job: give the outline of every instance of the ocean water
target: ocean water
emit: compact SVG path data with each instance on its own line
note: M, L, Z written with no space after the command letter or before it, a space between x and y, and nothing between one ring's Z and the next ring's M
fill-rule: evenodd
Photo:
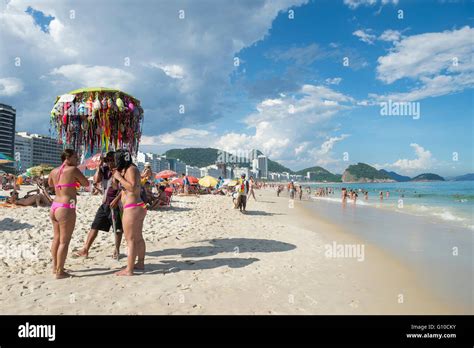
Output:
M310 186L312 190L312 199L317 200L324 200L341 204L341 188L352 189L358 191L358 197L356 205L365 205L420 216L426 216L435 221L444 222L474 230L474 181L447 181L443 182L408 182L386 183L327 183L303 185ZM314 189L318 187L333 187L336 194L325 197L314 197ZM358 190L368 191L369 200L365 200L363 193ZM384 195L383 200L379 200L379 191L383 191ZM348 200L346 205L353 205L352 201ZM389 198L385 197L388 190Z
M473 232L474 182L425 182L354 184L341 183L337 184L311 184L312 190L311 200L303 203L317 215L337 225L343 230L386 251L415 272L420 281L443 301L466 313L474 313L473 303L474 285L473 263L474 243ZM345 205L341 203L341 187L369 192L369 199L365 201L362 192L358 193L356 205L349 199ZM314 197L314 188L327 186L335 188L335 194L328 197ZM379 191L384 191L384 200L379 199ZM403 208L399 204L399 199L403 199ZM385 194L387 190L391 194L387 198Z

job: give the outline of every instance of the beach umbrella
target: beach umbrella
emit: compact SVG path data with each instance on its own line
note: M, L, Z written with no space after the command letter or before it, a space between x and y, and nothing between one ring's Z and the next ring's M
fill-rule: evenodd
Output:
M214 187L217 185L218 181L217 179L211 176L205 176L198 181L198 182L200 186L207 187Z
M12 158L2 153L0 153L0 164L3 164L15 162Z
M27 169L27 174L29 174L31 176L40 176L42 172L44 174L49 174L54 168L54 167L47 165L39 165Z
M78 166L78 168L82 171L86 169L90 170L94 170L98 168L99 167L102 154L100 153L98 153L86 159L83 163Z
M188 179L190 184L197 184L199 181L199 179L193 176L187 176ZM183 185L183 179L181 178L176 178L171 181L171 184L176 184Z
M144 112L139 100L127 93L116 89L101 87L91 87L74 90L57 97L51 113L51 127L53 132L57 137L59 143L66 144L77 150L92 153L99 149L106 153L111 149L119 149L124 148L136 155L141 137Z
M171 170L165 170L156 174L155 178L158 179L167 179L171 177L177 176L177 173Z
M181 178L176 178L174 179L169 183L173 184L182 185L183 183L183 179Z

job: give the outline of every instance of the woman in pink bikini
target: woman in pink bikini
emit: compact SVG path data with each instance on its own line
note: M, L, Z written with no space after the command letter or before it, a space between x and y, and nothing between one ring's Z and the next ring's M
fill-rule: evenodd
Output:
M71 275L64 271L64 267L72 234L75 228L76 214L76 202L77 190L81 185L87 187L89 183L85 176L81 173L77 167L78 163L78 157L74 150L70 149L65 149L61 155L62 165L58 168L54 169L49 175L48 182L50 187L54 187L56 196L51 206L50 217L53 224L54 234L51 250L53 261L53 274L59 279L70 277Z
M140 196L140 191L141 187L140 183L141 177L138 168L133 164L130 153L124 150L120 150L115 152L115 161L116 167L113 171L114 178L119 181L122 190L121 197L123 209L122 224L123 231L128 247L128 252L127 267L116 273L119 276L132 276L134 269L143 270L146 246L142 234L143 224L147 211L145 205ZM135 262L138 256L137 262Z

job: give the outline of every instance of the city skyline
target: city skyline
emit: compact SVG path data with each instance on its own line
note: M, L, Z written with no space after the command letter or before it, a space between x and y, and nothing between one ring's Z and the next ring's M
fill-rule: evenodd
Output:
M474 78L471 19L467 15L473 4L467 1L429 1L433 6L424 6L423 1L319 1L289 0L274 2L242 2L236 11L224 11L219 3L203 2L198 5L185 1L164 4L159 12L147 11L146 4L138 8L124 2L118 4L126 10L100 23L82 15L92 3L85 1L73 8L69 5L44 2L12 1L0 5L0 14L6 26L1 35L3 44L0 65L0 98L17 109L19 129L48 133L48 116L56 96L79 87L101 85L123 89L141 100L145 110L145 119L141 150L162 153L171 148L210 147L221 149L260 149L270 158L294 170L318 165L340 174L349 163L361 162L406 175L433 172L447 177L473 172L472 119L472 90ZM139 15L145 27L120 31L120 22ZM109 2L93 2L97 12L106 10ZM80 55L83 46L90 54Z

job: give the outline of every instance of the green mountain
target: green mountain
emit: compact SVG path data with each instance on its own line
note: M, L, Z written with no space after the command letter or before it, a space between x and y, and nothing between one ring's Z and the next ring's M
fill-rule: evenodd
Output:
M423 173L411 179L411 181L444 181L446 180L442 177L436 174L430 173Z
M342 181L345 182L389 182L394 181L389 175L385 173L380 171L373 167L364 163L359 163L355 165L350 165L344 172L342 176Z
M184 149L172 149L165 152L164 155L169 158L179 159L189 165L199 167L208 166L214 164L219 159L217 158L223 159L227 162L237 162L237 165L241 167L251 167L251 163L240 161L242 159L231 154L214 148L186 148ZM293 171L275 161L268 159L268 171L273 172L286 172L293 173ZM257 150L257 156L263 153Z
M383 173L387 174L389 177L398 182L404 182L409 181L412 179L408 176L404 176L392 171L389 172L383 169L381 169L380 172Z
M315 166L315 167L306 168L296 172L295 174L303 175L306 176L308 171L309 172L314 174L315 175L311 175L311 181L326 182L341 182L341 175L337 174L334 174L323 168L319 166Z
M455 177L453 180L456 181L473 181L474 179L474 173L469 173L467 174Z
M218 155L218 150L213 148L186 148L184 149L173 149L166 151L164 155L168 158L179 159L187 164L191 166L202 167L210 165L215 163L217 159Z

